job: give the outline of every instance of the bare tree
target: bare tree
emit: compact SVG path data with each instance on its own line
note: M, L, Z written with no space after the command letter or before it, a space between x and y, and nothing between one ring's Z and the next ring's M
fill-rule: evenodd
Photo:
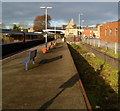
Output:
M42 16L37 16L34 21L34 24L33 29L36 31L43 31L41 30L45 29L45 17L47 16L44 15L40 15ZM50 22L51 18L48 14L47 17L47 26L49 29L50 26Z

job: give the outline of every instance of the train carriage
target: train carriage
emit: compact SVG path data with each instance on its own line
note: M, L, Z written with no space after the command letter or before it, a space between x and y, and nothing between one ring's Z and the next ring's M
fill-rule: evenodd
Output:
M36 40L43 40L44 38L42 34L40 34L32 32L26 32L16 31L12 31L8 30L10 31L6 30L1 30L0 33L0 38L2 42L2 44L6 44L20 42L26 42Z
M0 46L2 46L2 56L5 56L16 52L24 49L32 47L38 45L42 43L44 43L44 38L42 34L35 33L31 32L24 32L16 31L4 30L0 30Z

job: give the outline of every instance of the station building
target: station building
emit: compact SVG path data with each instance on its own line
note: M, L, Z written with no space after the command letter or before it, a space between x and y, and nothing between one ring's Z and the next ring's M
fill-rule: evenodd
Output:
M120 42L120 36L119 38L120 32L118 29L120 29L120 20L118 21L113 22L102 24L100 27L100 39L101 41L114 42Z
M91 37L95 37L97 34L97 30L94 29L87 26L83 28L78 29L80 28L78 27L74 24L74 19L70 19L72 20L70 21L69 22L65 29L65 37L67 38L74 37L78 37L80 35L83 37L87 37L87 38Z
M78 35L78 30L74 23L74 19L70 19L72 20L70 21L69 22L65 29L65 36L66 38L73 37Z

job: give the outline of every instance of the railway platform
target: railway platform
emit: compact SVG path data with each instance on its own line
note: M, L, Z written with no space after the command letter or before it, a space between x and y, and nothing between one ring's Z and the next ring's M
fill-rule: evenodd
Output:
M38 51L36 59L35 64L29 63L29 69L27 72L25 69L25 64L21 64L21 61L28 57L28 53L21 54L21 55L8 62L4 63L2 67L2 85L3 89L2 100L3 109L16 109L20 110L20 109L44 111L44 110L51 109L56 111L58 109L62 109L69 110L74 109L78 111L86 111L88 110L86 102L82 92L82 89L80 85L78 73L75 67L70 53L66 43L63 42L59 40L56 42L58 42L56 46L48 52L44 54L41 51L41 47L44 47L42 46L37 46Z

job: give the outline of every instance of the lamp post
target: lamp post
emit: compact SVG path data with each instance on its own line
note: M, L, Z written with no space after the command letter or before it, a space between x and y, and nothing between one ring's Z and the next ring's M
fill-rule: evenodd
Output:
M80 32L81 20L81 15L83 15L83 13L79 13L79 18L78 16L79 24L79 29L78 33L79 31L79 35L80 37L80 33L79 30Z
M55 36L55 40L57 36L56 35L57 23L57 21L54 21L55 26L54 24Z
M83 25L84 21L85 20L81 20L81 29L83 29L82 31L83 33L84 28L83 26L84 24ZM84 35L82 33L82 39L84 39Z
M55 35L54 33L55 40L56 38L56 33L57 25L57 21L52 21L54 29Z
M46 25L45 23L45 29L47 33L47 10L52 8L54 7L40 7L41 9L45 9L45 21ZM47 49L47 34L46 32L45 42L45 46Z
M83 24L84 26L83 22L84 24L84 20L82 20L81 29Z

